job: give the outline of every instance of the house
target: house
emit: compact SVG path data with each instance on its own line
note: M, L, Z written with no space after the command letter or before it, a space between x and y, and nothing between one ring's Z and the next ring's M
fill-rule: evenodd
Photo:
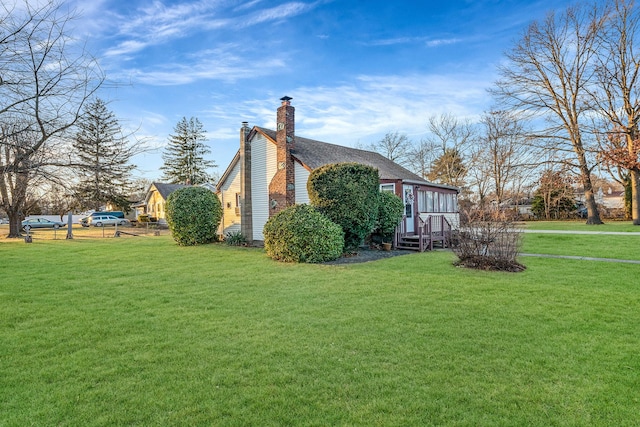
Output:
M165 211L166 201L169 195L174 191L187 186L182 184L170 184L157 182L153 182L150 186L147 192L144 205L146 208L145 213L149 215L150 218L155 218L156 221L165 220Z
M377 153L314 140L295 135L295 110L289 101L293 98L284 97L277 113L276 131L255 126L251 129L245 121L240 130L240 148L218 182L218 193L224 212L221 227L222 234L239 231L250 241L260 241L264 239L263 228L269 218L284 208L295 204L310 203L306 185L311 171L324 165L345 162L354 162L378 168L381 191L390 191L401 197L405 203L406 215L402 228L404 234L415 234L432 215L438 214L449 223L458 224L457 202L458 188L444 185L433 184Z
M595 196L597 203L608 209L617 209L622 210L625 206L625 190L615 190L609 187L605 192L601 186L597 191Z

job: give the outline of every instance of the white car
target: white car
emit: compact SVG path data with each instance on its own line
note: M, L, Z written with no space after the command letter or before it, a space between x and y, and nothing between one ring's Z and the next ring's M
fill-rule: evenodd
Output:
M128 220L108 215L100 215L96 216L91 216L87 218L87 222L88 226L92 225L96 227L102 227L108 225L127 225Z

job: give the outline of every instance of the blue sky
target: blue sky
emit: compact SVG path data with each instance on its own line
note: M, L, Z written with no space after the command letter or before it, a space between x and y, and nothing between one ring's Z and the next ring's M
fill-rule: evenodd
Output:
M553 8L564 8L570 1L412 0L203 0L199 1L75 0L82 17L74 23L79 36L88 39L88 46L105 71L108 80L100 93L127 129L137 129L137 135L158 150L134 158L140 177L160 179L161 151L176 123L183 117L198 117L207 131L213 160L219 165L217 172L221 175L237 150L241 121L275 129L275 112L282 96L289 95L296 110L296 135L349 146L371 144L392 130L407 134L415 142L426 136L428 117L447 112L474 120L493 104L486 90L496 78L496 68L509 48L532 20L541 19Z

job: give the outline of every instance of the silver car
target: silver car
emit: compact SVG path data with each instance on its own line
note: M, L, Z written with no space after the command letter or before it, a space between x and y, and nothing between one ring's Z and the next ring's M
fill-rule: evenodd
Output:
M109 225L127 225L128 220L108 215L99 215L97 216L91 216L87 218L87 224L92 225L96 227L101 227Z
M66 225L64 222L53 221L43 218L33 218L35 219L30 219L22 221L22 228L27 231L33 228L50 228L57 229Z

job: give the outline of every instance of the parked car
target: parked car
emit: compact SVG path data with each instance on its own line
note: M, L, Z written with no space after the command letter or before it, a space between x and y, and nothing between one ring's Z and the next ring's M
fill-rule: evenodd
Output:
M33 228L50 228L57 229L66 225L64 222L54 221L49 220L44 218L33 218L35 219L30 219L22 221L22 228L27 231Z
M124 212L120 211L104 211L102 212L94 212L89 215L90 216L85 217L80 220L80 224L84 227L89 227L89 218L95 217L98 216L111 216L115 217L119 219L125 219L125 215Z
M98 215L92 216L87 217L87 226L92 225L96 227L100 227L108 225L126 225L128 222L128 220L109 215Z

